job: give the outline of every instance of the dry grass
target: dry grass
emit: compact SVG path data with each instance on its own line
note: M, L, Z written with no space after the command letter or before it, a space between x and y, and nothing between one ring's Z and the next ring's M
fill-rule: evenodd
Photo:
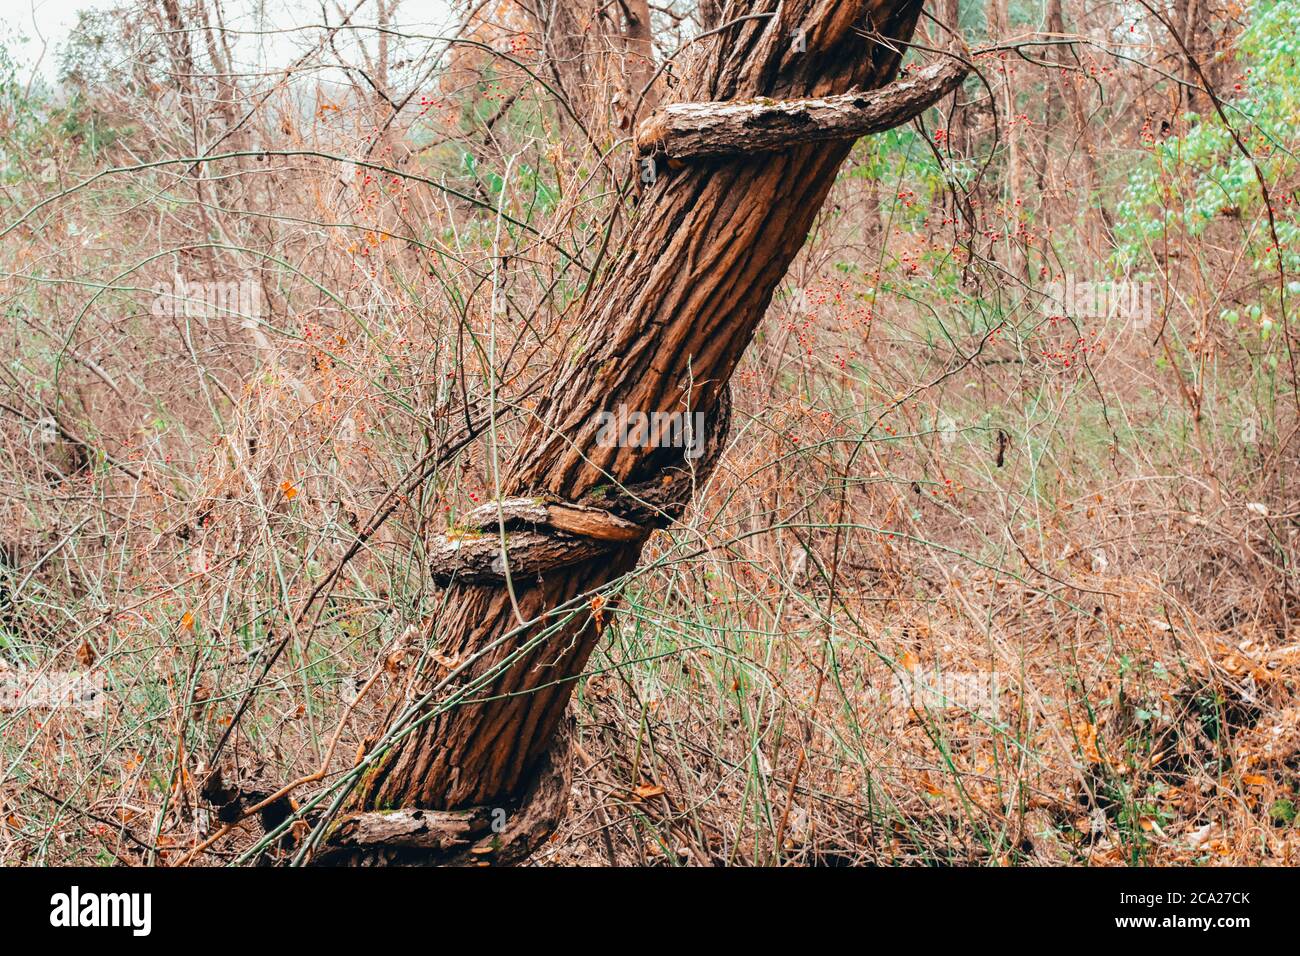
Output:
M1037 275L1099 275L1100 231L1077 216L1069 183L1083 178L1073 141L1024 138L1019 147L1043 152L1045 181L1025 212L999 180L1007 158L969 190L980 203L969 239L919 137L904 133L860 146L736 378L732 444L686 523L654 538L644 567L607 596L606 638L575 693L581 757L571 815L538 864L1295 863L1300 737L1297 709L1295 383L1229 330L1204 323L1207 291L1249 287L1251 274L1207 232L1151 327L1099 318L1080 328L1049 320L1016 263L1015 226L1030 223ZM151 164L194 154L193 119L157 106L164 67L143 57L130 82L6 128L21 169L6 180L0 426L0 668L93 669L108 681L107 714L0 712L0 861L48 863L177 863L219 827L199 793L208 755L229 731L229 754L276 785L326 770L293 794L303 811L332 796L400 706L416 671L437 658L440 593L427 579L424 544L493 491L492 442L508 449L549 369L572 350L584 270L635 214L626 149L605 160L560 120L545 88L489 56L464 58L378 139L373 95L263 77L233 92L210 80L194 94L204 134L221 132L233 105L259 104L220 162ZM190 281L257 281L266 314L155 317L153 286L179 273ZM995 673L996 692L979 700L899 699L900 679L962 687ZM1140 161L1123 99L1093 120L1122 166ZM250 862L266 844L252 820L201 854L202 862ZM58 156L56 183L38 176L43 154ZM508 100L511 120L483 125ZM360 171L328 157L369 157Z

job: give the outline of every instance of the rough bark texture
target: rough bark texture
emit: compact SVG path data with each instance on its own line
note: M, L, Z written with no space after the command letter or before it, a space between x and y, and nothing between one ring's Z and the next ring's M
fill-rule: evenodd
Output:
M332 830L325 850L312 861L316 866L347 862L389 866L511 865L527 859L554 832L566 812L572 779L570 749L571 728L564 724L537 765L521 795L496 807L479 807L448 811L407 808L390 811L362 811L345 816Z
M970 69L960 60L950 59L926 67L879 90L812 99L772 101L687 103L670 106L641 123L636 135L638 151L642 154L662 153L675 159L741 155L785 149L796 144L853 138L890 129L914 117L959 86Z
M599 447L597 413L620 406L650 412L703 411L710 442L720 438L724 389L853 143L847 140L796 146L783 152L663 171L644 194L636 223L584 314L585 344L562 371L513 457L504 493L512 497L543 496L574 502L608 485L653 485L667 466L683 467L680 450ZM517 626L515 607L503 586L453 583L437 629L440 653L463 660L492 647L472 664L469 679L485 680L469 701L436 716L399 742L366 776L357 793L356 809L490 807L525 788L560 723L574 685L600 635L596 609L590 609L506 666L506 659L542 631L541 626L492 648L495 639ZM827 97L882 86L893 78L921 8L918 0L759 0L748 8L732 3L730 13L776 12L777 16L735 24L723 33L683 94L692 101ZM638 538L559 570L512 576L519 612L535 619L634 568L644 539ZM802 53L790 41L799 29L806 32Z
M641 524L627 517L663 495L655 495L665 487L657 482L639 495L632 487L602 508L590 503L568 503L544 497L515 498L482 506L469 513L459 529L439 537L431 547L431 573L439 583L507 581L507 576L533 574L561 569L622 548L626 544L643 542L656 527L664 526L684 508L685 500L658 503L654 513L641 516ZM688 490L691 474L687 472L678 487Z

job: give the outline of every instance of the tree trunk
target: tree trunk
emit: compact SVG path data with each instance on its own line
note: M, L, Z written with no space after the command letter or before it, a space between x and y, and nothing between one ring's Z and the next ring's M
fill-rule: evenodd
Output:
M658 95L652 84L657 68L654 58L653 37L648 0L626 0L623 5L624 17L623 31L627 50L625 65L625 74L629 80L628 90L632 103L629 108L633 108L644 89L646 95L641 100L641 109L647 112L654 110L657 105ZM634 125L638 116L632 115L628 121Z
M593 0L532 0L521 5L541 40L543 60L556 85L589 133L611 122L627 130L637 122L633 110L642 116L656 108L657 90L650 84L657 71L653 45L653 31L648 0L620 0L616 3L600 3Z
M598 414L603 411L702 412L715 449L726 431L726 385L853 144L851 140L795 145L785 151L661 170L645 193L623 252L588 300L580 322L588 331L583 346L559 374L508 466L503 494L607 507L637 528L626 540L604 539L598 557L576 548L574 561L554 570L513 572L511 584L524 620L547 619L521 630L509 589L501 583L452 583L438 630L442 660L472 661L455 686L473 688L458 705L435 715L391 747L361 779L351 813L411 807L442 811L499 806L510 809L545 755L601 629L600 615L585 596L636 567L654 512L618 493L618 486L634 486L641 502L673 474L675 487L690 488L691 478L680 449L601 447ZM695 74L687 94L696 101L824 97L883 86L894 77L920 11L921 0L792 0L758 0L747 9L731 4L732 16L781 10L780 18L747 20L726 30ZM542 530L510 535L510 564L531 535L561 535L542 515L524 522ZM352 844L343 862L397 862ZM565 605L577 614L559 626L550 614ZM670 516L682 507L681 496L663 506ZM480 859L493 860L490 843ZM802 29L804 43L791 40Z
M1101 195L1101 175L1098 167L1097 152L1083 96L1073 75L1058 76L1057 81L1066 98L1074 121L1075 139L1081 150L1086 179L1085 188L1080 196L1079 218L1085 222L1094 215L1099 216L1105 232L1109 232L1112 224ZM1047 28L1049 33L1059 38L1068 34L1060 0L1050 0L1047 9ZM1078 56L1062 47L1056 51L1054 58L1063 68L1078 66Z
M701 31L711 31L722 24L725 5L725 0L699 0L696 12Z

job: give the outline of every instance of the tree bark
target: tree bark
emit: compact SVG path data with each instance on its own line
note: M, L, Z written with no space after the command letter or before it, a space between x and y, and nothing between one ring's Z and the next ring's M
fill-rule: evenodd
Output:
M636 135L638 151L642 154L662 153L674 159L727 156L765 152L788 148L793 144L850 139L894 128L933 104L960 85L969 70L960 60L950 59L929 66L880 90L801 100L690 103L670 106L641 124Z
M623 6L624 20L623 31L627 49L625 71L629 84L628 92L634 103L644 89L645 94L641 101L641 108L647 112L654 110L658 102L658 95L652 83L657 69L653 49L653 34L648 0L624 0ZM634 123L637 117L633 116L630 121Z
M723 21L725 0L699 0L696 12L698 21L702 31L712 30L721 25Z
M441 810L504 806L530 785L530 775L548 755L575 683L601 634L601 612L583 597L634 568L657 511L670 517L684 506L685 495L648 509L643 497L657 487L691 488L691 466L678 448L602 447L597 414L623 406L648 413L704 412L712 458L726 433L726 386L787 268L802 245L854 140L848 138L660 172L642 196L638 217L616 260L582 312L586 343L561 371L512 457L502 493L601 509L640 528L626 540L604 539L596 555L551 570L513 572L510 580L524 620L541 620L572 601L577 616L547 633L543 622L500 641L520 624L508 589L500 583L452 582L438 630L440 658L471 662L456 686L473 688L459 704L432 717L374 761L355 792L351 814L402 808ZM698 101L829 97L882 87L895 76L920 11L921 0L757 0L751 5L731 4L730 15L777 12L777 16L740 22L721 34L685 94ZM513 519L535 530L508 532L507 557L514 555L519 535L558 533L526 517L527 505L515 502ZM374 862L366 849L353 843L345 862ZM631 499L618 489L630 486L638 493ZM801 29L806 40L791 43Z

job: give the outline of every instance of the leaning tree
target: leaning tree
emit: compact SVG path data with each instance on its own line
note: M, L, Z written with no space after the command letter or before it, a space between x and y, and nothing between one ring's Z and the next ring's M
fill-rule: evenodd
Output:
M723 444L729 418L728 382L857 137L907 122L958 85L968 69L956 53L937 54L931 65L898 78L923 2L917 0L730 0L717 29L694 46L700 52L677 99L641 124L636 141L645 188L621 253L585 296L581 318L584 340L560 370L503 470L501 498L476 510L436 548L433 573L447 589L439 624L439 655L452 669L428 674L419 698L367 757L356 787L317 847L316 862L377 864L518 861L551 833L566 808L569 764L566 705L602 630L604 589L635 568L649 534L680 515ZM600 412L621 406L649 413L704 412L706 453L688 462L677 448L603 447L597 436Z

